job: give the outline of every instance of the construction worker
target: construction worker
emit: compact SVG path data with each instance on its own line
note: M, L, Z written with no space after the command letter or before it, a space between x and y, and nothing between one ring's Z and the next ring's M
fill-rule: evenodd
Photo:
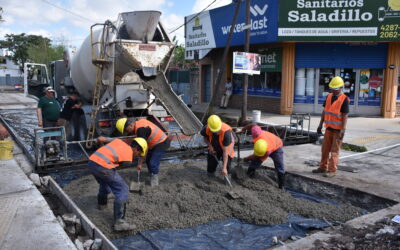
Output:
M215 175L215 172L218 165L218 162L221 158L223 162L223 166L220 173L224 176L228 175L231 171L231 163L233 158L235 154L234 149L235 140L233 134L232 128L227 124L222 122L220 118L216 115L212 115L207 119L207 124L202 129L200 133L204 138L204 140L208 147L207 164L207 173L210 177Z
M141 169L144 161L146 162L150 176L150 186L159 186L159 179L158 177L160 161L164 155L166 150L170 147L170 141L167 136L158 126L151 122L145 119L133 120L125 118L120 118L116 124L116 129L122 134L128 135L132 135L146 139L148 146L149 150L146 157L141 157L137 168Z
M116 168L120 166L131 165L134 158L140 156L144 156L147 150L147 142L142 138L136 138L132 139L115 139L99 149L89 157L88 168L99 184L98 201L98 208L101 210L105 209L107 205L108 195L111 191L115 196L114 207L114 231L124 231L136 229L136 226L124 220L127 200L128 202L129 187L116 171Z
M332 93L328 94L324 104L324 109L322 113L320 123L317 129L317 134L322 134L322 127L325 122L325 129L326 127L322 148L321 150L322 154L319 168L312 171L314 173L323 173L323 176L327 177L331 177L335 176L339 159L339 153L345 132L349 110L349 99L342 91L344 84L342 77L336 76L330 81L329 86Z
M258 125L250 124L254 146L254 150L253 154L243 159L246 162L250 161L250 164L247 173L248 176L252 178L254 177L256 169L260 167L265 160L269 157L273 160L275 168L277 173L278 181L278 185L280 189L284 189L285 183L285 171L283 153L283 143L281 139L277 136L267 131L263 131Z

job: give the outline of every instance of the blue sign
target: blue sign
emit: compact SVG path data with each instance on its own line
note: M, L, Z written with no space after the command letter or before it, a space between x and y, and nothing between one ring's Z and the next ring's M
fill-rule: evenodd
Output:
M250 13L251 25L250 43L253 44L272 42L277 41L278 21L278 0L252 0L251 3ZM236 4L232 4L219 8L210 10L210 16L216 44L216 47L222 47L226 46L226 42L232 22ZM246 7L245 2L242 2L239 12L237 22L234 28L234 32L231 43L231 46L235 46L244 45L245 39L245 30L242 29L246 24L245 14L246 12Z
M294 98L294 103L303 104L314 104L314 100L315 100L314 96L295 95Z

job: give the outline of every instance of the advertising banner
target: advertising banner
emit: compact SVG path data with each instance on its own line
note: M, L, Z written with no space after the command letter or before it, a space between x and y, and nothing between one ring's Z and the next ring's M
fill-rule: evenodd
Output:
M255 75L259 75L261 70L261 56L258 54L254 53L238 52L234 52L233 55L233 73L236 74L244 74Z
M232 4L222 7L185 17L185 46L186 50L210 49L213 48L225 47L230 30L236 6L236 4ZM250 44L256 44L277 41L278 19L278 0L252 0L250 10ZM245 3L243 2L240 8L236 25L232 28L234 28L231 46L237 46L244 45L246 25L245 16Z
M287 1L279 6L279 18L278 39L282 41L387 41L400 41L400 0L294 0L292 1Z
M259 49L258 52L260 54L261 58L261 72L281 72L282 64L282 49L280 48L262 48L264 49Z

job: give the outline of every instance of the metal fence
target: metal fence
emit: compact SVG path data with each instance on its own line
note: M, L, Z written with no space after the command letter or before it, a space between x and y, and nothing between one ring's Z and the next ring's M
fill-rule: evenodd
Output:
M24 78L22 77L18 77L4 76L0 76L0 85L3 86L14 86L16 84L21 84L23 85Z
M196 95L197 90L197 86L196 82L198 81L198 77L195 77L198 75L198 71L194 70L168 70L167 75L167 77L172 88L177 95L181 96L182 100L187 104L192 104L197 101L195 101L197 94Z

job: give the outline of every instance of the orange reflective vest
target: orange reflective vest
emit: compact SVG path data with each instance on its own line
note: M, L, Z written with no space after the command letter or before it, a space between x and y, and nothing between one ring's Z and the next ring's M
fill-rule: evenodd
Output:
M232 159L235 155L234 148L235 140L232 133L232 128L228 125L226 123L222 123L222 126L220 131L218 132L219 142L222 150L225 146L223 146L224 135L226 131L231 131L231 139L232 137L231 144L225 147L228 151L228 154ZM208 134L209 141L211 144L212 138L212 133L208 126L207 125L206 132L207 136Z
M120 139L115 139L99 149L89 157L89 161L90 160L108 169L112 169L119 166L119 162L131 162L133 159L133 151L131 147L126 143Z
M268 157L269 156L268 152L272 152L271 153L282 147L283 147L283 143L281 139L277 136L269 132L265 131L263 131L259 136L254 139L253 138L253 143L254 143L260 139L262 139L266 141L268 146L267 151L267 153L262 157L261 158L262 161L265 161Z
M148 136L147 141L149 149L153 148L156 145L163 142L167 139L167 136L158 126L151 122L145 119L142 119L135 122L135 128L134 133L137 134L138 129L144 127L150 127L151 131L151 133L149 137Z
M342 105L346 98L349 98L344 94L342 93L334 103L332 105L332 98L333 94L331 92L327 97L326 99L324 111L324 121L326 129L328 127L339 130L344 128L343 125L343 117L341 112L340 112Z

